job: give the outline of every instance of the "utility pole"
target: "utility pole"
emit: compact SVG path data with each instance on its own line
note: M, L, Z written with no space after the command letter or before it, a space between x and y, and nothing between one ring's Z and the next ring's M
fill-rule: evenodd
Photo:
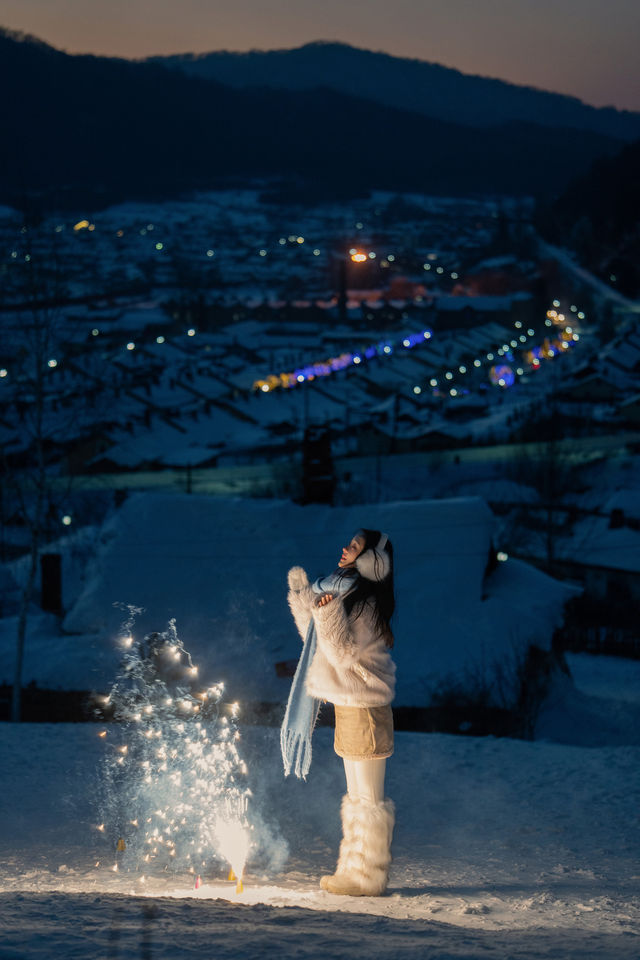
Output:
M340 324L346 324L347 316L347 261L345 256L342 256L339 261L339 286L338 315Z

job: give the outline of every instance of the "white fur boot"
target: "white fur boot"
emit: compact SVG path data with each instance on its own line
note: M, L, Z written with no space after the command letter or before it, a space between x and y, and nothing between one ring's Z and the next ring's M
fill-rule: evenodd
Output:
M381 896L386 890L391 859L391 841L395 818L394 804L389 798L379 802L351 798L347 794L342 801L342 822L343 834L336 873L332 876L323 876L320 882L321 887L331 893L354 896Z

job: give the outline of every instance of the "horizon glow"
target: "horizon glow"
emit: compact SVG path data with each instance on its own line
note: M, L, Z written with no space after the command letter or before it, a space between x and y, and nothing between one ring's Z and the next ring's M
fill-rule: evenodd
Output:
M318 40L333 40L398 56L434 62L470 73L576 96L595 106L613 105L621 109L640 110L640 70L636 47L640 29L640 5L634 0L505 0L483 4L468 0L364 0L326 0L322 5L306 0L237 0L232 9L214 0L206 5L197 0L62 0L4 0L0 23L10 29L29 33L69 53L89 53L133 59L176 53L292 48Z

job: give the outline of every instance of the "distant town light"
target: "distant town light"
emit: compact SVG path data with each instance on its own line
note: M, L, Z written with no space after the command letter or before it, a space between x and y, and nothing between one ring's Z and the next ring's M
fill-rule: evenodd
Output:
M357 252L351 255L351 260L354 262L360 263L367 260L367 254Z
M165 337L162 335L160 335L156 337L156 342L159 344L161 344L165 342Z
M261 387L262 392L269 392L269 388L270 389L268 384L264 383Z
M352 256L359 252L358 251L357 248L350 248L349 253Z
M300 236L299 235L296 239L297 243L299 244L303 244L305 241L304 237Z
M570 334L573 332L572 327L568 326L565 328L565 332L569 334Z
M280 240L278 241L279 245L285 245L287 241L286 242L286 238L282 238L284 237L278 239Z
M457 396L458 392L456 388L451 388L450 393L451 396L453 397Z
M0 378L4 378L7 377L8 373L7 369L5 368L0 368Z
M534 336L535 335L535 331L533 329L529 328L527 331L527 335L530 337Z
M120 230L116 231L116 236L120 238L124 235L124 231L122 229L118 229Z
M207 257L211 258L214 257L215 253L213 249L208 249L206 252Z
M560 301L558 300L553 300L553 306L557 308L560 307Z
M69 515L65 515L62 517L62 521L63 525L67 526L71 525L72 521L72 517Z
M386 259L390 262L394 262L395 261L395 257L393 254L389 254Z
M570 307L570 311L574 313L576 313L578 309L576 305L574 304L573 303Z
M155 249L159 251L160 251L164 248L164 244L161 242L157 242L155 245Z
M416 385L413 389L414 394L418 395L421 394L422 391L420 386Z
M407 348L411 346L411 341L407 338L406 338L401 342L403 342L403 346L404 346Z
M497 556L497 560L500 562L506 562L508 559L508 554L504 552L500 551L499 551L496 556Z
M132 351L134 350L136 345L135 344L134 342L128 342L126 348L127 350Z
M319 256L321 253L320 249L319 248L315 248L313 251L313 255L315 256Z
M461 374L465 374L466 372L466 366L462 365L460 366L459 367L459 371Z
M448 370L445 374L445 378L448 380L452 380L453 378L453 373L449 371Z
M100 332L98 328L93 328L91 332L92 336L98 336Z
M147 223L147 229L148 231L152 231L154 229L154 225L153 223L149 223L148 225Z
M292 243L297 242L297 235L289 235L288 237L288 241Z
M357 355L356 354L353 358L353 363L356 364L360 364L361 362L361 357Z
M79 221L75 224L73 228L75 232L79 232L81 230L89 228L89 221L85 219Z
M474 362L474 367L478 368L479 367L481 366L481 362L479 359L475 359Z
M435 387L438 385L438 382L436 378L432 378L430 381L430 386Z
M494 355L493 353L489 353L485 356L488 361L492 361L494 359Z
M500 378L498 381L498 383L501 387L505 387L506 386L506 382L504 378Z
M436 271L439 275L440 274L444 273L444 268L440 266L439 265L436 269Z
M187 332L187 334L190 338L191 337L195 336L196 332L197 331L193 328L189 328Z
M518 368L517 367L516 372L518 376L522 376L524 372L523 368Z
M572 337L573 341L579 341L580 338L578 333L573 333Z
M426 271L430 270L431 269L431 265L428 263L424 263L423 265L423 269Z
M520 321L515 321L514 326L516 327L514 328L520 329L522 326L522 322Z
M369 259L376 259L376 255L377 256L375 252L371 251L368 255Z
M297 378L297 382L301 383L304 382L305 378L303 374L298 374L296 380Z
M527 338L526 337L526 336L521 334L519 338L519 340L521 343L525 343Z
M578 319L582 319L581 320L585 319L585 315L584 313L580 311L577 315Z
M355 228L359 230L363 229L363 224L362 222L358 222L354 225L357 227Z
M548 326L552 326L553 324L552 320L548 319L545 320L545 325Z
M57 367L58 362L55 358L51 358L48 362L48 367L53 368Z
M510 346L514 348L517 347L517 341L515 340L511 340L510 342Z
M455 272L451 272L450 277L451 275L451 279L458 279L458 273L454 271Z
M423 332L423 338L427 340L430 339L431 339L432 334L430 330L427 330Z
M431 261L437 260L437 258L438 258L436 253L432 252L427 255L427 259Z
M267 250L263 248L262 247L259 251L259 256L263 257L267 256Z
M383 349L383 351L385 354L389 354L392 352L392 348L388 345L385 345Z

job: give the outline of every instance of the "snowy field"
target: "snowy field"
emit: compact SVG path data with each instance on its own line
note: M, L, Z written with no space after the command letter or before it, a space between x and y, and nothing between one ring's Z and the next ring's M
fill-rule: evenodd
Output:
M272 859L248 867L241 895L218 868L202 875L203 885L196 891L192 876L164 874L141 881L139 870L113 872L115 840L95 829L103 784L99 770L105 747L95 725L1 725L0 754L4 773L0 812L0 956L5 960L100 957L142 958L215 957L367 957L634 958L640 954L640 869L636 858L640 844L640 747L587 748L546 743L401 733L389 767L387 792L396 801L397 819L390 887L386 897L353 899L328 894L317 887L320 875L332 869L338 845L339 803L343 788L340 761L333 755L330 729L316 731L312 771L307 784L283 780L276 728L244 729L240 747L248 766L254 795L250 811L270 828Z

